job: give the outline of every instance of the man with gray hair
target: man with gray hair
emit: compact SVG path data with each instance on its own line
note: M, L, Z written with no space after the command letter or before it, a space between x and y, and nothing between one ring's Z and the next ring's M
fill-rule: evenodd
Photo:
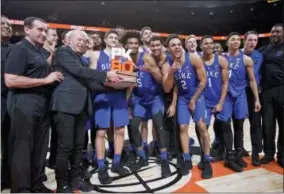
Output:
M93 189L93 185L88 181L82 179L79 175L81 170L80 165L82 158L82 151L83 151L86 123L88 116L89 115L93 114L89 88L96 91L104 89L104 83L108 81L111 82L119 82L120 78L115 71L103 72L91 69L81 60L81 56L85 53L87 37L85 32L79 30L71 31L67 39L67 46L56 49L54 68L62 73L65 78L56 88L53 93L51 106L53 113L53 117L58 134L58 144L55 169L55 176L57 183L57 192L72 193L76 188L84 192L89 192ZM69 161L71 165L71 170L68 169L68 165Z

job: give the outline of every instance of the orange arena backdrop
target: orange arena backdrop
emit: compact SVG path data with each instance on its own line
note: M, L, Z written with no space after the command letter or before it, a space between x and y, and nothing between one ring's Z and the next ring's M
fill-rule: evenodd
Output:
M98 27L92 26L82 26L66 24L48 23L48 27L51 28L61 29L72 30L77 29L87 31L93 31L106 32L110 30L111 28ZM14 25L23 25L24 22L22 20L18 20L10 19L11 23ZM214 36L214 39L217 40L226 40L227 37L225 36ZM270 36L270 33L262 33L264 34L259 34L259 38L266 38ZM154 32L155 34L164 37L166 37L170 34L166 33ZM179 35L180 38L185 39L189 35ZM201 36L197 36L196 35L197 39L201 39ZM243 38L243 35L240 37Z

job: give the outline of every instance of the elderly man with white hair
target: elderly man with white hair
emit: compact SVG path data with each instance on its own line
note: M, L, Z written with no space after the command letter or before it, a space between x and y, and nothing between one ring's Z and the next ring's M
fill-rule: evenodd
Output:
M55 53L55 59L54 68L59 71L64 75L64 79L55 89L52 96L51 106L53 119L58 133L58 144L55 169L55 176L57 183L57 192L70 193L78 189L85 192L90 192L93 188L92 184L88 181L82 179L79 175L81 170L80 166L84 141L86 123L88 116L93 113L89 90L104 90L104 82L120 82L120 77L113 71L107 72L103 72L91 69L80 59L85 52L87 36L85 32L78 30L73 30L68 34L67 43L65 47L58 48ZM71 166L70 171L68 168L69 161Z

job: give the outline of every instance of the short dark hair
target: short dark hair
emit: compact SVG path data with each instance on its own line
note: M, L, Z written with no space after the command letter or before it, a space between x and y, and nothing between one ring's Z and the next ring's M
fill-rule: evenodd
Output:
M57 31L57 29L53 28L48 28L47 31L47 33L51 30Z
M258 38L258 33L256 31L252 30L251 31L247 31L244 35L244 40L246 40L249 35L252 34L257 35Z
M283 31L284 29L284 24L282 23L278 23L273 26L274 27L282 27Z
M227 43L230 38L231 37L235 35L239 36L240 37L241 36L240 33L236 32L232 32L227 36L227 40L226 41Z
M118 32L116 30L112 29L108 31L107 31L104 36L104 38L106 38L111 34L116 34L118 37Z
M96 34L97 35L101 37L101 33L97 31L92 31L94 32L91 32L87 35L91 36Z
M115 30L116 29L121 29L125 30L125 28L121 26L116 26Z
M209 38L213 40L214 42L214 39L212 35L205 35L201 37L200 44L202 44L205 39Z
M177 38L178 39L181 41L180 37L176 34L170 34L166 40L166 46L168 47L169 46L169 42L173 39Z
M162 44L163 44L163 40L161 36L152 36L150 40L150 44L152 41L160 41L161 43Z
M32 28L33 26L34 21L38 20L39 21L44 22L42 23L46 23L46 21L40 18L36 17L28 17L24 19L24 27L27 27Z
M66 30L62 32L60 36L61 40L64 40L65 38L65 37L69 31L70 30Z
M138 31L134 30L130 30L128 31L123 35L122 40L123 45L126 45L128 40L129 39L134 38L138 39L139 43L140 44L141 44L140 35L140 33Z
M141 36L145 30L148 30L152 31L151 27L147 26L146 26L142 28L141 31Z

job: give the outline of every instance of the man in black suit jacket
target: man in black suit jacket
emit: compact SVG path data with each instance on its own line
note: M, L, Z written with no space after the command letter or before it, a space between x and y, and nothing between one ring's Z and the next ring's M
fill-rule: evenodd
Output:
M59 71L64 75L64 79L56 88L53 93L51 105L53 113L53 117L58 134L58 146L57 151L55 173L57 184L57 192L71 192L77 189L87 192L91 191L93 188L89 181L83 181L80 177L80 165L82 157L87 116L92 114L92 106L89 91L89 89L96 90L103 90L105 81L120 82L120 77L114 72L103 72L90 69L82 62L81 57L85 50L85 44L87 36L85 32L77 30L70 33L67 46L57 49L55 55L54 68ZM71 168L68 172L68 164L70 160Z

